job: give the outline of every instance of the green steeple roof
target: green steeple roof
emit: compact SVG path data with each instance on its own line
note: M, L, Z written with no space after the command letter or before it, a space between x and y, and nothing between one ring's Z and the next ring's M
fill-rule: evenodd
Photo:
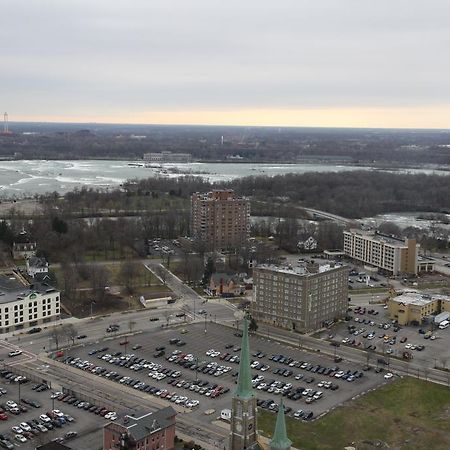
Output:
M282 399L281 400L278 411L275 429L272 440L270 442L270 448L277 450L286 450L290 448L292 443L287 436L285 420L284 407Z
M243 333L241 347L241 352L237 387L235 395L240 398L249 398L254 397L254 393L252 385L252 381L250 365L248 333L248 322L247 318L244 318L243 329Z

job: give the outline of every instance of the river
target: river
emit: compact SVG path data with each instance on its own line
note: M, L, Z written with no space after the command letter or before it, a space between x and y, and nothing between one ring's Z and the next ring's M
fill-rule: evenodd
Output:
M85 186L105 189L114 188L129 179L135 178L140 179L159 176L172 177L183 175L195 175L204 177L213 182L229 180L250 175L264 175L271 176L289 173L324 172L333 172L363 170L376 170L370 167L330 164L314 164L300 163L296 164L230 163L209 163L165 164L163 168L150 168L143 165L130 165L130 161L106 160L20 160L16 161L0 161L0 198L20 198L56 191L62 194L75 188ZM449 171L425 168L421 169L400 169L396 172L409 173L421 173L445 175L450 175Z

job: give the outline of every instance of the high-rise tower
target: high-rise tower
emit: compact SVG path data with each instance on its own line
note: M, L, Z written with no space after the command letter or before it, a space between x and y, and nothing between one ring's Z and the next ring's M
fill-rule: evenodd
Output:
M245 317L244 322L239 370L237 385L232 401L231 427L230 440L230 450L248 450L259 449L260 447L257 441L257 422L256 397L252 386L252 382L250 364L250 355L248 335L248 322Z

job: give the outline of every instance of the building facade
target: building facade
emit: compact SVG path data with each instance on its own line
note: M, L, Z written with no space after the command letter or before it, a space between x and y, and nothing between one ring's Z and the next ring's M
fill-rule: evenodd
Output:
M29 286L22 286L16 282L3 283L5 277L2 277L1 283L0 300L0 333L4 333L54 321L60 318L60 292L47 284L35 283Z
M400 325L417 324L421 324L425 317L438 314L442 312L450 312L450 296L435 294L424 294L416 292L407 292L395 297L390 298L388 302L388 309L390 320L397 320Z
M156 163L190 163L192 160L192 155L188 153L173 153L169 151L164 151L157 153L147 153L143 155L144 162L145 161Z
M370 232L353 229L349 231L344 231L344 251L346 255L361 262L374 266L391 275L397 276L402 274L409 275L417 275L418 271L418 260L419 244L417 244L415 239L407 239L403 240L375 232Z
M126 424L111 422L104 426L103 433L103 450L171 450L174 448L175 436L175 420L176 412L171 406L149 413L137 417L133 416L126 416L125 419Z
M283 328L301 331L312 331L327 325L337 319L345 317L348 306L348 268L344 266L325 265L321 266L297 267L286 267L267 265L261 265L253 269L253 299L251 307L251 313L255 320Z
M203 245L207 251L233 251L247 245L250 231L250 203L248 199L242 197L236 196L232 190L223 190L219 191L214 191L204 194L198 193L194 193L191 198L191 233L194 241Z
M36 254L37 246L36 242L14 242L13 245L12 251L13 259L17 260L18 259L26 259L31 257L35 255Z

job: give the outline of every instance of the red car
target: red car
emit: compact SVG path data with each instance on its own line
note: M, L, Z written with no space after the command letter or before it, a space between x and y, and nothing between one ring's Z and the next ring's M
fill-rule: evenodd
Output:
M124 340L124 341L119 342L119 345L126 345L130 342L128 340Z
M8 420L8 416L4 413L0 413L0 420L4 421L7 420Z

